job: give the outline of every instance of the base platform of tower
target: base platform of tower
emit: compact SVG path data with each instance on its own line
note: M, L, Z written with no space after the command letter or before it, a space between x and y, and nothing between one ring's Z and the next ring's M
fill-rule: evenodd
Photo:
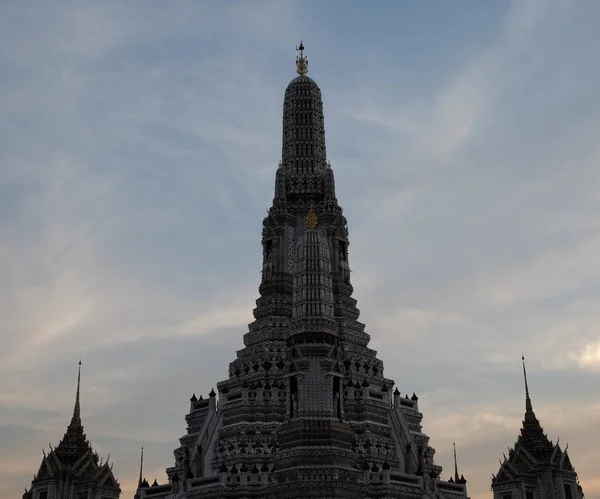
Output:
M434 463L434 451L421 427L422 417L417 396L403 393L385 376L383 363L368 346L370 338L361 322L353 293L348 255L349 242L347 224L335 194L334 173L327 159L322 97L318 85L307 75L308 63L301 44L297 61L298 75L284 91L282 158L275 175L275 195L262 229L263 262L262 275L253 321L243 338L244 346L229 366L229 375L205 398L191 397L189 413L185 416L187 431L175 452L175 465L166 470L168 483L149 485L141 476L135 498L239 498L272 499L344 498L351 499L425 497L466 498L466 480L457 474L449 481L440 480L441 467Z

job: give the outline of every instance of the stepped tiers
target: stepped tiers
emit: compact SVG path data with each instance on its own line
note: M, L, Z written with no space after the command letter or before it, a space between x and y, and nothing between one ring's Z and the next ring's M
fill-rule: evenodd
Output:
M112 472L112 467L107 459L104 463L92 449L85 435L80 416L80 370L79 370L75 405L71 421L63 438L55 449L51 445L48 455L44 451L41 465L32 482L31 488L22 495L23 499L119 499L121 491L119 484Z
M344 498L348 499L424 497L466 498L466 480L457 476L451 481L440 480L441 467L432 460L435 452L421 426L422 419L417 396L402 395L392 380L385 377L383 364L370 344L353 297L348 254L348 228L335 194L334 175L326 156L323 104L319 87L307 74L308 62L300 45L297 63L299 76L286 87L283 109L283 140L282 159L276 173L274 202L263 222L262 239L263 252L262 275L254 318L243 338L244 346L229 366L229 375L205 398L192 396L186 420L187 430L175 452L175 465L167 469L168 482L151 486L140 478L136 498L236 498L275 499Z
M523 358L523 371L525 382L526 410L520 434L513 448L509 448L509 456L504 455L498 473L492 477L492 488L495 499L583 499L583 491L578 482L577 475L571 463L566 448L563 452L557 442L553 444L545 434L534 412L529 393L525 363Z

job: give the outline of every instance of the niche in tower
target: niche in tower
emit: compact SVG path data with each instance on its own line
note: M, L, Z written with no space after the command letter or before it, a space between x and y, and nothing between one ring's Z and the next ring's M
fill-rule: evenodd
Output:
M341 422L342 417L341 406L340 380L340 378L336 376L333 381L333 403L334 417L338 418Z
M404 457L404 473L409 474L413 474L412 459L412 444L408 443L405 448Z
M196 471L195 476L196 478L204 476L203 475L203 458L202 447L198 444L196 451Z
M296 376L292 376L290 379L290 419L298 417L298 384Z
M272 279L274 265L273 260L273 243L272 239L265 241L264 250L264 259L262 276L264 281L268 281Z
M273 243L272 239L265 241L265 261L267 261L271 259L273 250Z
M340 262L345 261L347 261L347 243L344 241L339 241L338 246L339 244L339 260Z

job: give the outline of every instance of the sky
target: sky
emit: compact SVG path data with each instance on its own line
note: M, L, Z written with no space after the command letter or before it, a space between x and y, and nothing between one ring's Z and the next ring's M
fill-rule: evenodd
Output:
M568 447L587 499L600 499L600 306L600 95L600 67L597 63L598 2L553 0L420 2L299 1L93 2L0 1L0 476L0 497L19 497L39 468L43 448L59 443L73 411L78 362L82 358L81 418L94 449L112 461L125 498L134 496L142 444L146 479L163 483L185 425L191 394L207 394L226 374L251 320L260 278L262 220L272 201L275 171L280 160L282 105L285 87L295 76L295 48L303 39L311 75L323 92L328 157L336 175L337 196L349 224L352 280L362 319L389 376L403 393L417 392L425 430L448 479L453 470L452 442L456 441L459 465L472 499L491 498L490 482L502 456L517 438L525 407L520 355L525 354L534 409L550 439Z

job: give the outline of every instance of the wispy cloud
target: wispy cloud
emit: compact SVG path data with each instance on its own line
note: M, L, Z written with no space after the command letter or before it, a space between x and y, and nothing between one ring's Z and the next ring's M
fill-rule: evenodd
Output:
M593 342L585 345L581 351L574 355L575 358L579 365L584 369L589 369L593 370L600 371L600 342Z

